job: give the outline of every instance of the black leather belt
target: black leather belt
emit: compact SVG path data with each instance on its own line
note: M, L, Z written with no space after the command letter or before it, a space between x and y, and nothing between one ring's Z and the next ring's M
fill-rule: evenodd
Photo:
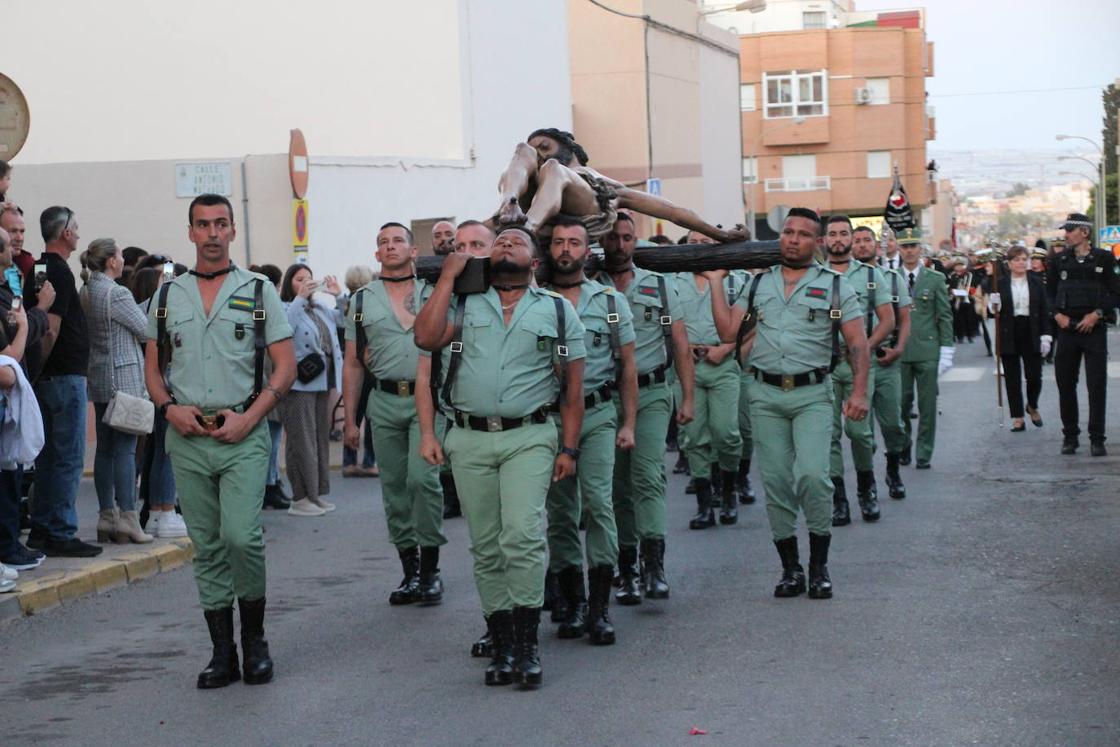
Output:
M382 391L404 397L411 396L415 393L415 381L405 380L392 380L374 379L374 387Z
M454 416L454 421L457 426L477 431L492 432L500 432L515 429L530 424L544 424L550 421L547 410L543 409L521 418L509 418L493 416L487 417L469 415L460 411L456 410Z
M660 367L654 371L637 376L637 384L639 388L645 387L657 383L662 383L666 381L665 368Z
M767 384L781 388L785 391L790 391L798 387L820 383L826 379L827 373L820 369L798 374L770 374L753 367L751 371L755 378Z
M613 384L608 382L584 397L584 406L585 410L590 409L601 403L607 402L612 399L612 393ZM558 403L555 403L549 407L549 412L556 413L560 412Z

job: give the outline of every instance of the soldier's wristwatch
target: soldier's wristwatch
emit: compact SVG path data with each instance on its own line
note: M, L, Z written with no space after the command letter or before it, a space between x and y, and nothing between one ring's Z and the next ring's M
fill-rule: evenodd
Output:
M172 399L170 399L165 402L159 406L158 410L159 414L162 418L166 419L166 416L168 408L177 403Z
M577 461L580 455L580 449L576 448L570 448L565 446L560 448L560 453L568 456Z

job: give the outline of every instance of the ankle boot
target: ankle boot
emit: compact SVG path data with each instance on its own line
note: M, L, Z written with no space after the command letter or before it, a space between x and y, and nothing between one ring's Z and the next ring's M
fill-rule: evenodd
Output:
M116 532L114 536L114 541L119 544L126 544L130 542L138 544L145 544L153 541L154 537L146 533L140 526L138 512L133 510L130 511L120 511L117 518Z
M850 512L846 494L846 490L843 477L832 477L834 486L833 503L832 526L844 526L850 524Z
M689 523L689 529L700 530L715 526L715 513L711 505L712 489L710 481L706 478L695 478L697 505L697 512Z
M718 462L712 462L710 465L708 477L712 487L713 494L721 494L723 485L722 480L722 473Z
M233 637L233 611L231 607L214 610L203 610L212 643L212 657L208 665L198 676L197 685L198 689L208 689L224 687L241 679L236 648Z
M546 570L544 592L544 601L542 609L551 611L551 621L558 624L564 621L568 615L568 604L561 590L557 576L550 568Z
M729 525L737 523L738 513L737 515L736 473L732 471L726 471L720 470L721 504L719 520L721 524Z
M514 658L513 667L513 681L524 687L538 687L542 681L542 670L539 658L538 632L540 612L540 608L514 607L513 612Z
M749 474L751 463L751 459L740 459L737 480L737 487L739 495L739 502L746 505L755 503L756 497L750 479Z
M502 610L491 613L487 618L488 635L490 639L490 662L485 671L485 684L489 686L509 685L513 680L514 644L513 621L512 612L508 610Z
M689 467L686 455L683 450L678 452L678 457L672 469L673 474L685 474L689 473Z
M440 547L420 547L418 584L417 597L421 605L433 605L440 604L442 600L443 588L439 567Z
M671 593L665 577L664 565L665 539L661 537L641 540L642 574L645 597L649 599L667 599Z
M609 616L608 610L611 587L612 568L608 565L601 565L588 569L588 578L589 602L587 617L587 628L591 644L597 645L610 645L615 643L615 631Z
M264 597L257 600L238 599L241 625L241 639L244 661L244 682L249 685L264 684L270 682L273 676L273 663L270 657L267 641L264 637L263 625L266 601Z
M857 497L860 507L862 517L865 522L874 522L880 519L880 511L878 506L874 472L870 470L865 471L857 471Z
M774 544L780 557L783 569L782 576L774 591L774 596L781 598L795 597L806 591L806 582L804 570L800 564L797 540L796 535L779 540L774 540Z
M583 571L579 566L568 566L561 570L556 575L567 612L558 629L558 637L562 639L574 639L582 637L586 631L587 598L584 586Z
M827 599L832 597L833 590L827 567L831 535L822 535L810 533L809 537L810 543L810 552L809 573L808 596L813 599Z
M402 567L403 577L398 587L390 594L389 601L390 605L399 605L410 604L417 601L419 597L419 548L413 547L400 550L398 552Z
M100 510L96 530L98 542L103 543L114 541L117 533L118 513L116 508Z
M286 510L291 506L291 501L286 499L278 482L266 486L262 502L262 508L267 509L282 510Z
M619 558L618 563L621 581L620 585L615 597L618 604L627 606L641 604L641 589L639 581L640 571L638 560L638 548L621 546L619 550Z
M480 638L475 641L471 646L470 655L475 658L490 658L492 650L492 639L489 627L489 623L487 623L487 629ZM484 621L489 619L484 616Z
M886 483L889 489L889 494L892 499L901 500L906 498L906 490L899 473L900 455L896 453L892 454L888 453L886 456L887 465L886 478Z

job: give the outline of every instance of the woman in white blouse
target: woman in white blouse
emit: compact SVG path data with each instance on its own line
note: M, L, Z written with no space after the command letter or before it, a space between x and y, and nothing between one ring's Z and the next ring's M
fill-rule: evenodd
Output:
M1026 247L1016 246L1007 252L1008 272L1000 277L996 291L990 295L990 308L998 314L1002 366L1009 408L1013 423L1011 430L1017 432L1025 430L1024 409L1036 427L1042 427L1043 422L1038 410L1038 400L1041 389L1042 360L1049 352L1052 345L1052 321L1043 281L1029 272L1030 260ZM1025 409L1022 381L1026 379L1026 402Z

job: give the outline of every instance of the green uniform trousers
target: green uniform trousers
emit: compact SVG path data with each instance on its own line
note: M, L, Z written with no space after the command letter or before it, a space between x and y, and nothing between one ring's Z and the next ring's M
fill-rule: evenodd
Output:
M850 441L854 467L858 471L872 471L874 466L873 459L875 445L870 417L865 417L861 422L843 418L842 411L843 404L852 393L854 380L852 371L847 360L840 360L832 374L833 389L834 395L832 421L833 425L830 449L830 473L832 477L843 477L844 471L841 438L842 433L847 435ZM874 395L875 379L869 375L867 383L867 401L871 402Z
M738 418L741 443L741 459L746 460L751 459L753 448L752 432L750 418L750 411L748 391L749 382L755 378L746 370L740 369L740 380Z
M829 473L829 445L832 431L831 418L834 395L831 380L786 391L753 379L748 387L752 425L773 539L780 540L796 534L798 509L803 511L809 532L828 536L831 532L832 495L833 489Z
M580 567L582 560L579 526L582 512L586 517L586 556L588 568L605 565L615 566L618 554L618 541L612 497L612 487L615 458L615 441L617 430L617 417L614 403L607 401L585 411L579 443L580 454L576 475L551 485L547 494L548 540L551 571L556 572L568 567Z
M905 448L909 448L913 442L911 420L909 416L914 402L914 387L917 386L918 428L917 441L914 457L919 461L930 461L933 453L936 429L938 385L937 376L938 360L901 363L901 382L902 394L900 410L905 434Z
M906 448L907 440L902 418L901 401L901 363L896 360L891 366L882 367L872 361L871 367L874 380L874 394L870 400L875 418L882 433L886 454L898 454Z
M672 389L667 383L649 385L639 389L634 448L627 451L615 450L613 502L619 545L626 547L637 547L640 540L665 538L667 531L666 500L666 480L664 459L665 439L672 408ZM617 411L621 418L621 402Z
M547 546L544 525L545 504L558 447L557 427L550 421L498 432L483 432L453 426L445 441L445 451L452 460L454 479L470 534L475 577L484 615L518 606L542 607Z
M414 397L399 395L375 389L369 395L367 414L371 427L375 451L378 457L382 497L390 542L399 549L441 546L447 542L442 532L443 499L438 467L429 464L420 456L420 432Z
M271 440L267 423L264 419L238 444L224 444L208 436L181 436L173 427L167 430L166 445L177 487L184 521L194 548L193 570L203 609L213 610L231 607L235 599L256 600L265 597L266 585L264 542L260 518L271 450Z
M740 387L740 374L739 367L733 356L729 356L717 366L702 362L696 365L694 391L694 419L682 429L686 439L686 450L692 476L705 477L709 474L712 462L718 462L722 470L737 471L742 448L738 420L738 402Z

